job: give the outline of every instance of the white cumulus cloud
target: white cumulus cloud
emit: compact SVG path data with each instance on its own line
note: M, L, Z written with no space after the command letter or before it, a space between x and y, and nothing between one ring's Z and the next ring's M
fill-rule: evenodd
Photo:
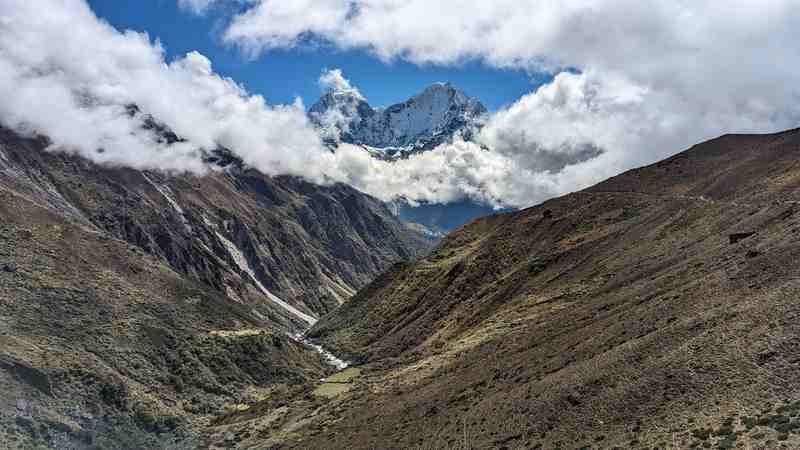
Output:
M425 164L486 164L494 169L475 167L468 171L442 167L433 174L430 167L415 169L411 160L384 170L388 191L437 200L463 194L507 204L527 205L551 195L578 189L628 168L660 159L705 139L729 132L769 132L799 126L800 113L800 8L791 0L713 2L636 0L469 0L461 2L418 0L304 0L301 6L286 6L278 0L259 0L245 13L232 17L223 39L254 56L274 48L291 47L321 41L342 49L363 49L384 60L402 59L418 64L456 65L468 60L478 60L499 68L516 68L555 75L553 81L520 98L513 105L493 115L476 140L490 148L492 157L452 146L434 151ZM508 177L492 187L499 167L508 167ZM417 181L414 187L391 182L399 177ZM466 151L463 161L444 156ZM449 182L454 190L442 188Z
M330 69L332 70L327 70L319 77L319 84L323 89L341 93L346 93L351 94L358 98L362 99L364 98L358 90L350 82L350 80L346 79L340 69Z
M160 44L145 34L131 31L120 32L97 18L83 0L7 0L0 4L0 123L24 132L45 134L52 140L54 149L77 152L98 162L144 168L204 171L198 148L209 150L221 146L232 149L250 165L268 174L302 175L312 180L326 181L326 160L332 157L308 121L301 101L290 105L268 105L262 96L251 95L233 80L215 74L210 61L200 53L192 52L174 61L166 61ZM132 104L167 125L187 142L167 145L142 126L146 117L142 114L130 115L127 106Z

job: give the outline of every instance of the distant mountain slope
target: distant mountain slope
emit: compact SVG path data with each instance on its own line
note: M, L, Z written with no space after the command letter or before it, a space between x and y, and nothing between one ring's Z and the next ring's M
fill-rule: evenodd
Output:
M370 147L376 155L388 158L406 157L410 152L432 149L440 144L451 141L455 135L464 133L468 137L487 111L480 102L466 95L449 83L435 83L404 102L381 108L374 109L355 91L342 92L331 90L327 92L309 110L310 119L320 127L337 127L342 142Z
M411 206L401 201L391 203L390 206L400 219L409 222L424 223L429 229L437 231L443 235L450 231L454 230L477 218L509 211L509 209L498 210L488 205L479 204L469 200L462 200L443 205L422 203L416 206Z
M770 135L728 135L706 142L660 163L627 172L591 188L521 211L479 219L448 236L431 255L415 263L397 265L315 326L311 335L365 363L360 386L318 417L327 426L300 438L297 448L417 448L782 448L800 447L800 390L793 381L800 377L800 302L800 213L800 130Z
M393 262L418 257L431 245L431 238L404 225L381 202L344 185L318 186L291 177L271 178L243 166L223 150L212 157L218 167L203 177L99 166L77 156L45 151L46 138L27 139L0 127L0 427L0 442L15 449L44 445L61 448L196 448L195 425L237 404L253 402L276 389L286 390L329 373L331 369L314 349L291 340L286 333L304 329L319 316L331 310Z

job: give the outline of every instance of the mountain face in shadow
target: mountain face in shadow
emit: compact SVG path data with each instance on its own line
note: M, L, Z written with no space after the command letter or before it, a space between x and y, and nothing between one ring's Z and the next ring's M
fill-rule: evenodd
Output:
M477 218L509 211L509 209L498 210L490 206L484 205L468 200L464 200L443 205L439 204L420 204L416 206L411 206L403 202L390 203L390 207L399 218L407 222L424 223L427 227L443 236L448 232L456 229Z

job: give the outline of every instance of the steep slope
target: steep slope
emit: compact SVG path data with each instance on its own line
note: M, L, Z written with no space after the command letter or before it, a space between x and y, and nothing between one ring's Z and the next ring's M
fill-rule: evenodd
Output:
M186 175L171 176L122 168L102 168L75 157L43 151L45 140L21 139L9 130L0 130L5 179L11 188L28 193L51 208L131 243L160 258L180 273L229 294L233 300L248 296L247 291L256 288L260 297L264 288L306 314L316 316L332 309L394 261L414 258L430 245L430 238L406 228L381 202L343 185L319 187L295 178L269 178L254 170L242 168L228 154L227 168L201 177ZM275 313L293 321L296 315L279 310Z
M229 153L217 152L212 163L216 168L204 177L98 166L77 156L45 151L46 138L28 139L0 127L0 387L0 441L9 447L195 448L195 432L207 419L241 403L249 403L320 378L334 370L315 349L291 339L287 333L304 329L394 261L414 258L431 243L428 237L404 227L381 202L343 185L320 187L292 178L271 178L241 166Z
M363 362L360 387L342 397L296 445L300 449L325 444L327 448L683 448L695 447L794 448L800 445L798 414L800 391L793 382L800 374L800 305L796 300L800 292L800 216L795 212L800 198L800 130L770 135L729 135L701 144L658 164L627 172L591 188L522 211L480 219L452 233L433 253L416 263L397 265L315 326L311 335Z

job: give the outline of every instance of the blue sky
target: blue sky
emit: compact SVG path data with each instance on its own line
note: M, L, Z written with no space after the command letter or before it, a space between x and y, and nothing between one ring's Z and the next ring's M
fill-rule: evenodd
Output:
M118 0L88 0L97 15L119 29L129 29L148 32L151 37L160 39L168 54L169 60L193 50L199 51L211 59L216 72L232 78L247 88L249 92L263 94L270 103L288 103L299 95L308 107L320 96L317 80L323 69L339 68L368 99L373 106L383 106L403 100L436 81L450 81L470 95L478 98L491 110L508 105L545 80L533 80L526 72L494 69L475 62L456 67L421 67L403 62L387 64L360 51L341 51L330 48L272 51L253 61L246 58L235 49L221 44L218 37L225 24L218 10L213 10L203 18L178 9L176 0L141 0L133 2L122 2Z
M187 0L199 5L214 3L210 16L200 17L178 9L178 0L89 0L99 16L118 28L99 27L80 0L0 0L0 55L2 104L0 122L12 124L19 132L47 134L56 147L70 148L100 163L165 170L198 171L205 165L194 149L225 145L256 169L270 175L291 175L344 182L383 200L404 198L419 202L445 203L469 200L500 206L528 206L550 197L581 189L633 167L649 164L702 141L726 133L768 132L797 127L800 120L800 72L796 67L800 51L795 0L726 8L707 2L574 2L531 0L510 3L463 0L453 9L448 2L355 0L342 2L327 0ZM216 73L231 77L277 106L301 96L308 105L320 96L317 80L325 69L340 68L377 107L404 99L435 81L451 81L493 108L514 102L512 107L490 116L472 143L459 141L393 163L372 159L357 147L345 145L331 153L300 109L267 107L218 80ZM121 104L136 103L189 142L167 152L141 129L140 118L119 114ZM340 51L349 48L369 49L419 64L478 58L495 69L474 62L461 67L418 67L404 63L385 64L364 53ZM142 31L162 40L173 65L164 65L149 43L116 33L116 29ZM538 91L525 72L498 70L509 65L531 71L565 67ZM236 50L220 45L220 37L247 47L250 55L285 45L294 50L270 51L256 61L248 61ZM196 50L212 59L216 72L209 72L206 59L185 53ZM329 42L327 49L307 50L308 41ZM366 3L397 7L352 8ZM236 8L252 8L246 16L236 16ZM114 149L98 154L96 148Z

